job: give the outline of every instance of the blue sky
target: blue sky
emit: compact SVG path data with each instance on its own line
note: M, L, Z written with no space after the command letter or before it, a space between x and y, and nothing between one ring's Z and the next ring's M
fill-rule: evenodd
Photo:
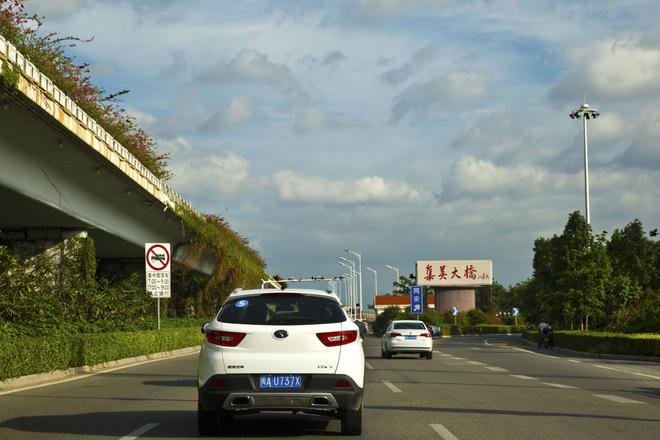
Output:
M387 263L410 274L417 259L493 259L495 279L507 285L530 277L533 239L561 232L570 212L584 209L581 125L567 116L585 99L603 115L590 125L591 224L596 232L610 231L638 217L649 231L660 224L660 3L654 0L604 1L428 1L424 0L288 1L29 0L26 8L46 16L46 30L94 38L94 42L71 49L77 60L91 63L94 81L108 91L131 89L122 104L157 139L160 151L171 154L172 186L201 211L221 214L264 255L271 273L293 276L342 273L336 262L346 246L363 253L363 264L378 270L380 291L394 279ZM371 272L364 275L365 292L373 292Z

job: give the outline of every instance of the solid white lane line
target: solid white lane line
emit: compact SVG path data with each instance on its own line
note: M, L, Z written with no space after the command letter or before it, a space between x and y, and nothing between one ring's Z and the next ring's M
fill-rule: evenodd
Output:
M509 376L524 380L539 380L536 378L524 375L516 375L512 374Z
M631 404L646 404L646 402L639 401L618 396L614 395L598 394L593 394L593 396L618 403Z
M459 440L454 435L441 424L430 424L431 428L436 431L436 433L440 435L440 437L444 440Z
M496 367L486 366L485 368L492 371L499 372L508 372L509 370L500 367Z
M592 366L599 368L611 370L618 371L616 368L614 368L602 365L596 364L595 364Z
M452 360L465 360L464 358L456 357L451 357Z
M121 438L120 440L134 440L143 434L149 431L159 425L158 423L148 423L137 429L133 431L127 435Z
M577 363L581 363L583 362L578 360L572 359L568 359L569 362Z
M481 348L475 347L470 347L471 350L481 350Z
M562 384L554 383L549 383L543 382L544 385L546 385L558 388L565 389L579 389L579 388Z
M553 358L557 359L559 357L550 355L539 353L537 353L529 350L513 347L511 348L514 350L515 350L528 353L531 354Z
M642 373L633 373L633 374L645 377L656 379L660 380L660 377L658 376L651 375Z
M382 383L392 391L396 393L402 393L402 390L401 390L390 382L386 380L383 380Z
M484 362L474 361L466 361L466 363L473 365L479 365L483 366L488 364L482 363Z
M373 370L374 368L370 363L366 362L365 363L365 367L368 369Z

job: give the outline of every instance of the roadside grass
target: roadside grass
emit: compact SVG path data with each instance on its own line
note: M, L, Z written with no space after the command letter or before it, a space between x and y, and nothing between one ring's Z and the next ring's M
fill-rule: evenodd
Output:
M629 333L561 330L554 332L554 342L556 346L573 350L597 354L637 355L640 356L660 356L660 333ZM534 342L538 341L538 331L524 331L523 338Z

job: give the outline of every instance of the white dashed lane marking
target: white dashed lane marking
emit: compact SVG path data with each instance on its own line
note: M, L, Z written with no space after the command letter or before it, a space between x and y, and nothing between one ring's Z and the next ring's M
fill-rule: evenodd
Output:
M464 358L456 357L451 357L452 360L465 360Z
M137 429L133 431L127 435L121 438L120 440L134 440L136 439L143 434L144 434L159 425L158 423L148 423Z
M579 388L567 385L555 383L549 383L543 382L544 385L546 385L558 388L565 389L579 389Z
M402 393L402 390L401 390L390 382L386 380L383 380L382 383L388 388L392 391L396 393Z
M374 368L370 363L366 362L365 363L365 367L368 369L373 370Z
M619 371L615 368L614 368L602 365L596 364L593 365L593 366L598 368L610 370Z
M658 376L651 375L643 373L632 373L639 376L641 376L656 379L660 380L660 377Z
M577 363L581 363L583 362L578 360L572 359L568 359L569 362Z
M618 403L627 404L645 404L647 403L643 402L618 396L614 395L600 394L593 394L594 397L596 397Z
M444 440L459 440L454 435L441 424L431 424L430 427Z
M485 368L492 371L499 372L508 372L509 370L499 367L486 366Z
M539 380L536 378L524 375L514 375L512 374L509 376L524 380Z
M487 365L485 363L476 361L467 361L466 363L473 365L481 365L479 366Z

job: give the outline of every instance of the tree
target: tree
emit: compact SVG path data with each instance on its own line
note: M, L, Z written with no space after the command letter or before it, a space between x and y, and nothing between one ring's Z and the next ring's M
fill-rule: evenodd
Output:
M654 242L646 237L641 221L636 219L627 224L623 230L615 229L607 246L607 251L613 267L614 274L626 276L638 285L643 289L651 288L653 279L658 266L656 247Z

